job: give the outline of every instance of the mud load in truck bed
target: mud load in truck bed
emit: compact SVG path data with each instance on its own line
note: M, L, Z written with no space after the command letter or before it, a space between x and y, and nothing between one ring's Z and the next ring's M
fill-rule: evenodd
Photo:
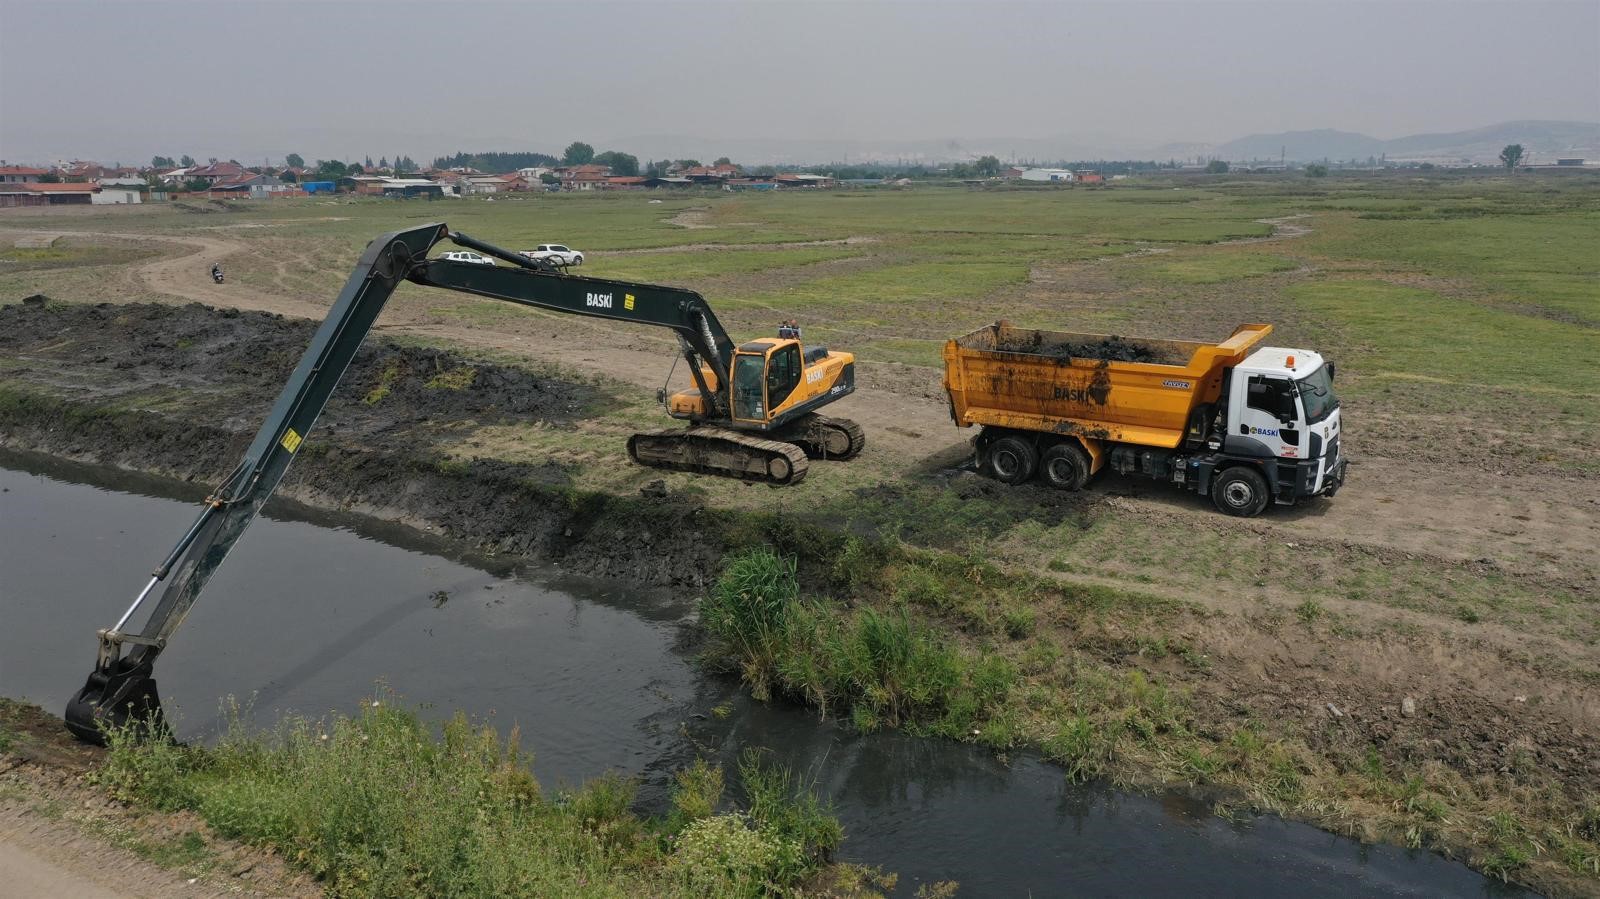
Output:
M1054 338L1070 338L1075 336L1035 330L1018 332L1014 329L1003 337L995 333L996 345L992 348L1002 352L1041 355L1057 359L1079 359L1151 363L1173 365L1183 364L1189 357L1190 353L1174 347L1174 341L1155 341L1125 338L1117 336L1095 337L1081 341L1066 339L1058 342ZM990 328L978 333L994 333L995 329Z
M1002 321L946 342L945 381L954 420L961 425L987 425L1136 442L1159 447L1177 447L1196 405L1217 398L1225 366L1235 363L1272 330L1270 325L1243 325L1222 343L1132 338L1018 328Z

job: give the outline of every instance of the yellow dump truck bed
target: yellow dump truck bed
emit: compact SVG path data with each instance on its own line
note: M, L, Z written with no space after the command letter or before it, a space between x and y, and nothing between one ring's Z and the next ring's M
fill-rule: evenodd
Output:
M954 419L959 426L982 425L1059 433L1166 448L1178 447L1193 408L1219 398L1224 369L1239 363L1273 328L1266 324L1243 324L1221 343L1143 339L1016 328L1002 321L947 341L944 351L945 369L944 381Z

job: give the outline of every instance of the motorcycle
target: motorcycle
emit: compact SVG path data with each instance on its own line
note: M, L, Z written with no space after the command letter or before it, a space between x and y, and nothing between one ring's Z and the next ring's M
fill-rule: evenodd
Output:
M223 272L219 269L212 269L211 276L214 282L221 285L224 281L224 277Z

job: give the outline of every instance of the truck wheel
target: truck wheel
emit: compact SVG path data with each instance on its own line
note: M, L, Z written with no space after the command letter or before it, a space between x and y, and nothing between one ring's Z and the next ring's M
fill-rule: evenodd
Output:
M1037 455L1034 449L1027 441L1015 436L1007 436L994 441L989 447L986 453L986 469L993 478L1007 484L1018 485L1032 477L1037 463Z
M1266 480L1256 468L1245 466L1235 466L1224 471L1213 481L1211 493L1215 506L1222 512L1239 517L1252 517L1260 513L1270 501L1270 494Z
M1086 483L1090 475L1091 464L1086 452L1078 444L1069 442L1056 444L1045 452L1040 463L1040 476L1046 483L1055 488L1070 491L1081 489Z

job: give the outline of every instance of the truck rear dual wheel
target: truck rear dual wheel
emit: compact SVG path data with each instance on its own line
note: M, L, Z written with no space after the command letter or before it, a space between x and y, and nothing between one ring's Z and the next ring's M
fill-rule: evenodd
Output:
M1040 462L1040 476L1046 483L1055 488L1074 492L1084 487L1090 475L1091 465L1087 452L1077 443L1059 443L1046 450Z
M1247 466L1235 466L1221 472L1212 483L1211 493L1215 505L1221 512L1239 517L1252 517L1264 510L1271 498L1266 480L1256 468Z
M1031 478L1037 466L1038 456L1032 444L1016 436L1004 436L989 445L985 452L984 467L989 475L997 480L1010 485L1020 485Z

